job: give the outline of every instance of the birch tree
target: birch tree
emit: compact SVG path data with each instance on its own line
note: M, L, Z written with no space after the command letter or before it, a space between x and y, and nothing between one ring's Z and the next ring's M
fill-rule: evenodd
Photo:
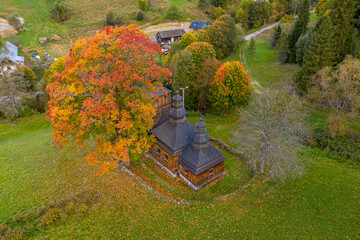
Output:
M333 138L338 135L340 136L346 134L347 130L347 119L349 114L359 118L360 102L360 60L349 57L334 70L329 67L326 67L321 70L313 77L311 90L308 92L311 99L329 107L333 111L328 120L330 132Z
M283 181L288 178L294 178L304 173L304 161L299 154L301 150L301 143L305 141L309 135L309 131L304 119L304 112L300 100L289 87L284 88L274 87L274 90L265 89L262 95L257 95L248 108L240 111L240 122L234 134L233 142L238 146L239 150L243 152L248 159L248 163L253 171L255 177L258 173L269 177L275 181L279 180Z

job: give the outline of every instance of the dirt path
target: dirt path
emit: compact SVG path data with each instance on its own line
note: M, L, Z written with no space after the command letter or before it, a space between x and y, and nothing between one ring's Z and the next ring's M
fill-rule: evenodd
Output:
M248 43L245 43L242 47L239 52L239 56L240 60L243 64L244 65L247 72L250 73L251 73L251 71L247 65L245 55L245 51L248 45ZM263 88L259 83L254 77L251 77L251 83L250 83L254 88L255 93L260 94L264 93L263 92Z
M162 23L155 25L151 25L147 24L142 26L141 29L147 34L156 32L166 30L168 30L176 28L186 28L190 26L191 22L170 22L168 23Z
M8 23L6 19L0 18L0 23L6 23L7 24Z

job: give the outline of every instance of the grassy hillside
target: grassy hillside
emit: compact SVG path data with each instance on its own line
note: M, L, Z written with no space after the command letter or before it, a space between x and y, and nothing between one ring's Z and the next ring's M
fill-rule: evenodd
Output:
M120 172L101 177L96 175L96 169L86 165L83 157L85 153L78 153L72 148L66 148L61 151L52 149L51 129L42 115L21 120L15 124L0 123L0 185L2 190L0 194L0 222L6 221L12 226L22 226L28 229L27 237L31 239L96 239L155 238L168 239L191 238L254 238L258 239L299 238L359 238L360 208L358 201L360 194L360 168L335 161L320 151L308 149L307 154L310 159L307 175L294 182L289 182L285 185L268 182L254 183L231 197L226 197L210 202L191 201L191 205L180 205L157 198L141 187L130 177ZM46 207L50 203L56 202L60 199L69 199L83 191L91 191L95 203L89 206L88 210L82 213L68 214L65 220L59 220L47 226L39 226L39 220L17 220L21 215L38 210L42 206ZM227 141L228 132L234 125L224 126L210 130L211 134L218 133L219 138ZM214 124L213 118L207 118L209 125Z
M15 12L24 17L27 30L17 36L22 39L23 46L28 47L39 45L39 37L49 37L54 33L60 34L64 40L59 44L46 44L46 47L54 52L62 53L67 51L74 41L80 36L86 36L103 27L105 22L106 14L111 11L115 13L123 16L127 23L136 23L140 25L154 21L162 22L166 20L161 18L171 4L176 4L182 12L182 20L190 19L199 20L203 19L208 20L208 18L197 6L197 1L190 2L181 0L164 0L154 1L154 11L146 13L146 19L143 21L135 21L135 15L139 10L137 1L117 0L103 0L99 1L81 0L76 0L68 1L72 11L71 19L61 24L57 23L51 18L50 11L54 0L2 0L0 6L0 14L9 14Z

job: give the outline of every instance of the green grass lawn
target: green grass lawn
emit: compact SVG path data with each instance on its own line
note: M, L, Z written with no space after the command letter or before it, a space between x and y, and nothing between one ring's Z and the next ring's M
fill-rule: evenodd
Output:
M336 162L320 151L308 149L307 154L311 160L306 175L294 182L290 181L285 185L268 182L258 182L240 190L238 194L210 202L192 201L191 205L180 205L157 198L142 188L130 177L119 172L100 177L96 175L96 169L85 164L84 153L78 153L70 147L60 151L52 149L51 129L42 114L19 121L15 124L0 123L0 194L0 222L9 221L14 225L35 225L27 232L26 239L178 239L196 238L229 239L237 238L272 239L286 238L291 239L336 239L343 238L356 239L360 237L360 206L358 202L360 195L360 167ZM93 189L101 196L87 213L70 215L64 220L58 221L45 227L38 227L35 222L15 223L10 220L18 214L22 214L62 198L67 198L83 189ZM222 139L234 126L231 116L205 117L209 133L216 134ZM197 116L189 116L191 122L197 121Z
M291 80L293 75L297 73L301 69L296 65L292 64L288 64L282 65L278 63L275 51L271 50L268 41L256 41L256 51L254 55L251 59L246 50L245 52L247 69L250 77L257 81L261 86L265 87L272 83L277 83L282 82L285 80Z

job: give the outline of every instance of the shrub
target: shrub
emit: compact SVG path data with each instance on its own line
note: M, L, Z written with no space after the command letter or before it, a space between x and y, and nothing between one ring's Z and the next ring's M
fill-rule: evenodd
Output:
M9 41L15 45L15 46L20 47L21 41L21 39L15 35L13 37L12 35L9 39Z
M140 10L137 14L136 18L139 22L140 21L144 20L144 13L141 11Z
M339 136L332 138L330 133L326 130L322 129L315 129L313 136L315 140L318 147L323 150L337 154L338 156L356 161L360 163L360 135L356 133L351 132L343 136Z
M149 10L149 6L147 1L145 0L138 0L138 5L139 9L140 9L145 12Z
M280 20L281 23L286 23L290 21L293 21L294 20L294 16L292 15L287 15L283 16Z
M8 228L4 233L2 238L0 239L18 240L23 239L26 233L25 229L16 227L17 228Z
M69 6L66 1L62 0L56 0L53 7L51 11L52 18L57 22L63 22L69 19L70 17L71 10Z
M75 212L75 206L73 202L69 202L65 207L65 209L66 213L71 214Z
M229 2L228 0L211 0L212 5L216 7L222 7L224 8L228 6Z
M13 217L13 221L17 223L21 222L25 219L23 215L19 214L17 214Z
M106 23L107 25L116 26L120 26L125 25L125 22L123 17L119 15L115 15L112 11L110 12L106 15Z
M9 24L13 26L16 30L19 30L21 25L21 22L20 22L18 14L14 13L14 14L8 17L7 19Z
M3 223L1 223L0 226L0 235L3 235L8 228L7 224Z
M47 211L42 217L38 224L39 227L48 226L58 221L65 219L67 216L67 215L63 210L56 208L55 208Z
M176 5L171 5L168 9L165 16L167 18L165 19L172 20L179 20L180 18L180 12L177 7Z
M83 213L84 213L88 211L88 206L86 204L82 203L83 204L80 204L78 208L78 212Z
M19 70L24 73L24 77L27 82L28 82L29 86L30 89L34 90L37 82L37 77L33 71L28 66L24 65L20 66L19 65Z
M206 8L208 5L208 1L206 0L199 0L198 5L198 7L202 8Z

